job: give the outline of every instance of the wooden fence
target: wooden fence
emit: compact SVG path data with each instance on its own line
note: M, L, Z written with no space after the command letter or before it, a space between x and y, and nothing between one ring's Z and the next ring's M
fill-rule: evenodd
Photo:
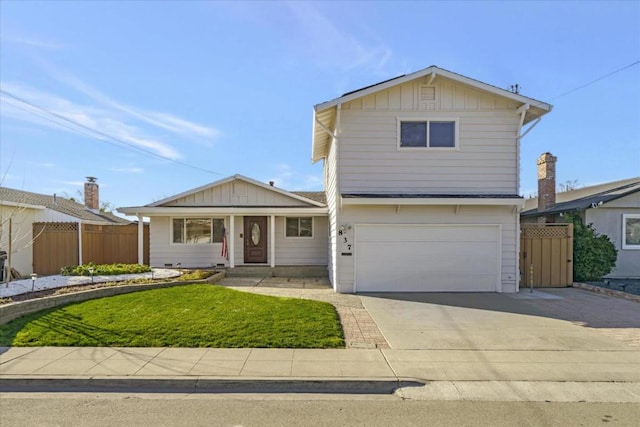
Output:
M80 259L78 223L33 223L33 271L40 275L59 274L61 268L70 265L77 265ZM97 264L124 263L138 263L138 224L118 225L100 225L82 224L80 232L82 239L82 264L93 262ZM149 265L149 226L144 224L144 239L143 258L145 264Z
M573 224L521 224L520 245L520 267L522 274L521 288L530 286L537 287L563 287L570 286L573 281Z

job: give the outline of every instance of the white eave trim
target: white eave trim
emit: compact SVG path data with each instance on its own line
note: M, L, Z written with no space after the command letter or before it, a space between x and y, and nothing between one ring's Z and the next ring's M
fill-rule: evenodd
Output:
M20 208L31 209L42 210L47 209L46 206L40 205L34 205L25 203L15 202L3 200L4 201L0 201L0 205L10 206Z
M208 216L215 215L276 215L280 216L285 215L301 215L324 216L328 215L328 207L222 207L145 207L132 207L118 208L117 211L126 215L157 216L187 215L192 216L204 215Z
M528 104L546 111L550 111L552 107L550 104L520 95L459 74L448 71L435 66L432 66L425 69L400 77L391 80L385 83L375 84L371 87L367 88L333 100L318 104L314 108L316 113L332 107L340 103L345 103L364 96L393 87L418 78L428 75L439 75L452 80L486 91L490 93L520 102L524 104Z
M459 206L463 205L498 206L514 206L523 208L525 200L521 198L431 198L398 198L394 197L384 198L371 198L359 197L355 198L347 197L342 197L342 205L381 205L404 206L410 206L427 205L431 206L438 205L454 205Z
M257 186L273 192L281 194L290 198L294 199L320 207L324 206L322 203L287 191L239 174L231 176L187 191L186 191L150 204L149 207L156 207L209 189L218 186L237 180L240 180Z

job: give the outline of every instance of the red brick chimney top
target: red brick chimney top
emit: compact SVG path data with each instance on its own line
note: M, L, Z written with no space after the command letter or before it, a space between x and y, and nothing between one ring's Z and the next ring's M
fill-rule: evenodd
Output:
M547 210L555 206L556 198L556 164L557 158L550 153L546 152L541 155L537 160L538 186L538 210L541 211Z

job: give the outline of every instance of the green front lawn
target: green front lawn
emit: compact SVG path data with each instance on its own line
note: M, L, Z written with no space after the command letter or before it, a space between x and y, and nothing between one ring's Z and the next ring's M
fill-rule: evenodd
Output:
M73 304L28 315L0 326L0 346L110 346L133 347L211 347L224 348L261 347L284 348L335 348L344 346L343 335L339 319L334 307L328 303L307 300L257 295L209 285L187 285L132 293Z

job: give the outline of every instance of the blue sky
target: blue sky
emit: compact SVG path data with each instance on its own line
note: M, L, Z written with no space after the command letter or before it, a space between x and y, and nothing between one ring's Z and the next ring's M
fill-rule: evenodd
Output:
M518 82L522 94L554 104L554 109L523 139L521 157L521 194L528 195L536 190L535 158L547 150L558 156L558 183L576 180L581 186L640 175L640 63L567 95L563 94L640 60L640 2L256 2L23 2L4 0L0 4L0 84L3 91L0 115L0 169L3 186L50 194L77 196L86 175L98 177L101 199L117 207L145 204L238 173L291 190L322 190L322 163L310 164L312 106L357 88L434 65L504 88ZM29 102L30 106L7 95Z

